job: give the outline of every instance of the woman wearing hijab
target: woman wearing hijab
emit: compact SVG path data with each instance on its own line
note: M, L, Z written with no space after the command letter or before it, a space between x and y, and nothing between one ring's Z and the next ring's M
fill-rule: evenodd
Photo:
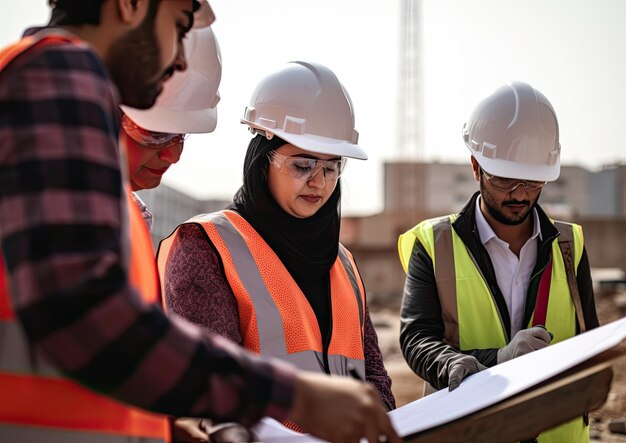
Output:
M384 367L376 335L369 316L363 284L351 254L339 243L341 188L339 179L348 158L367 159L366 154L357 144L352 103L347 93L332 71L319 64L294 62L266 78L258 85L242 120L256 135L249 144L244 163L244 182L228 210L197 216L179 226L159 247L159 264L167 309L203 327L260 354L283 359L302 369L336 375L359 376L374 386L388 410L395 408L390 379Z

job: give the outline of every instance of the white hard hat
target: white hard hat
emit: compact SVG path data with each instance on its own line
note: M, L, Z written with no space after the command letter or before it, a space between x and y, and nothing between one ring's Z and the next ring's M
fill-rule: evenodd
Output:
M164 85L164 87L153 108L142 110L122 106L122 110L139 126L147 130L168 133L206 133L211 132L215 129L217 121L217 112L216 107L220 99L218 89L222 74L221 58L219 46L211 28L206 27L190 30L184 40L184 46L188 66L185 71L177 71Z
M241 123L247 124L252 132L262 132L269 138L275 135L301 149L317 153L362 159L367 159L367 155L362 148L357 145L358 133L355 129L355 122L352 102L347 92L331 70L320 64L296 61L290 63L284 68L264 78L258 85L253 93Z
M546 97L527 83L521 82L508 82L478 104L463 128L463 137L466 145L481 167L490 174L503 177L542 181L555 181L560 173L560 157L559 130L555 111Z

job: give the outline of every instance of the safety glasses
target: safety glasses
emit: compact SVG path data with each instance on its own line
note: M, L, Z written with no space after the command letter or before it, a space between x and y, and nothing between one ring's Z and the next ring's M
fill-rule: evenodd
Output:
M494 188L500 191L510 193L514 191L520 186L523 186L526 191L535 191L541 189L548 182L544 181L539 181L516 179L506 178L495 176L489 174L481 168L482 173L485 177L488 183Z
M155 148L165 148L180 143L184 143L184 141L188 136L188 134L165 133L146 130L138 126L128 117L124 114L122 117L122 126L127 135L136 142L142 145Z
M320 170L323 171L323 175L324 179L331 182L338 180L345 166L347 159L343 157L330 160L325 160L310 158L283 155L275 151L271 151L268 155L271 164L277 168L282 173L301 180L308 181L312 179Z

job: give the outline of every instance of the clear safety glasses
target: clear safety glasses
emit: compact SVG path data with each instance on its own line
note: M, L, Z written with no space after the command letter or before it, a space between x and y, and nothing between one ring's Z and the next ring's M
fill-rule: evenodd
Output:
M343 157L330 160L325 160L310 158L283 155L272 150L268 155L271 164L279 169L280 172L298 179L306 181L311 180L321 169L323 172L323 176L325 180L330 182L338 180L345 166L347 159Z
M127 135L136 142L142 145L155 148L165 148L178 143L183 143L189 135L187 134L165 133L146 130L138 126L128 117L124 114L122 117L122 126Z
M541 189L548 182L544 181L539 181L516 179L506 178L495 176L489 174L481 168L481 170L489 184L496 189L503 192L511 193L520 186L523 186L526 191L535 191Z

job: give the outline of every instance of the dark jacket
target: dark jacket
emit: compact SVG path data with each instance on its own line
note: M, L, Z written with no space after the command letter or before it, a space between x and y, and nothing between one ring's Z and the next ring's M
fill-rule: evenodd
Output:
M460 351L444 342L444 327L432 261L422 244L416 240L409 263L401 310L401 321L400 342L403 355L413 371L437 389L446 388L448 381L448 365L460 356ZM510 318L505 300L498 285L493 265L487 251L481 241L475 221L476 199L479 193L475 193L470 199L452 225L457 234L461 238L485 279L494 297L496 305L505 326L507 343L511 340ZM540 278L549 261L552 243L559 233L542 209L536 204L542 236L538 238L537 257L527 294L523 324L528 324L534 309ZM584 249L577 271L577 282L587 329L592 329L599 325L595 307L593 290L587 253ZM486 367L495 366L497 359L497 349L476 349L462 352L474 356Z

